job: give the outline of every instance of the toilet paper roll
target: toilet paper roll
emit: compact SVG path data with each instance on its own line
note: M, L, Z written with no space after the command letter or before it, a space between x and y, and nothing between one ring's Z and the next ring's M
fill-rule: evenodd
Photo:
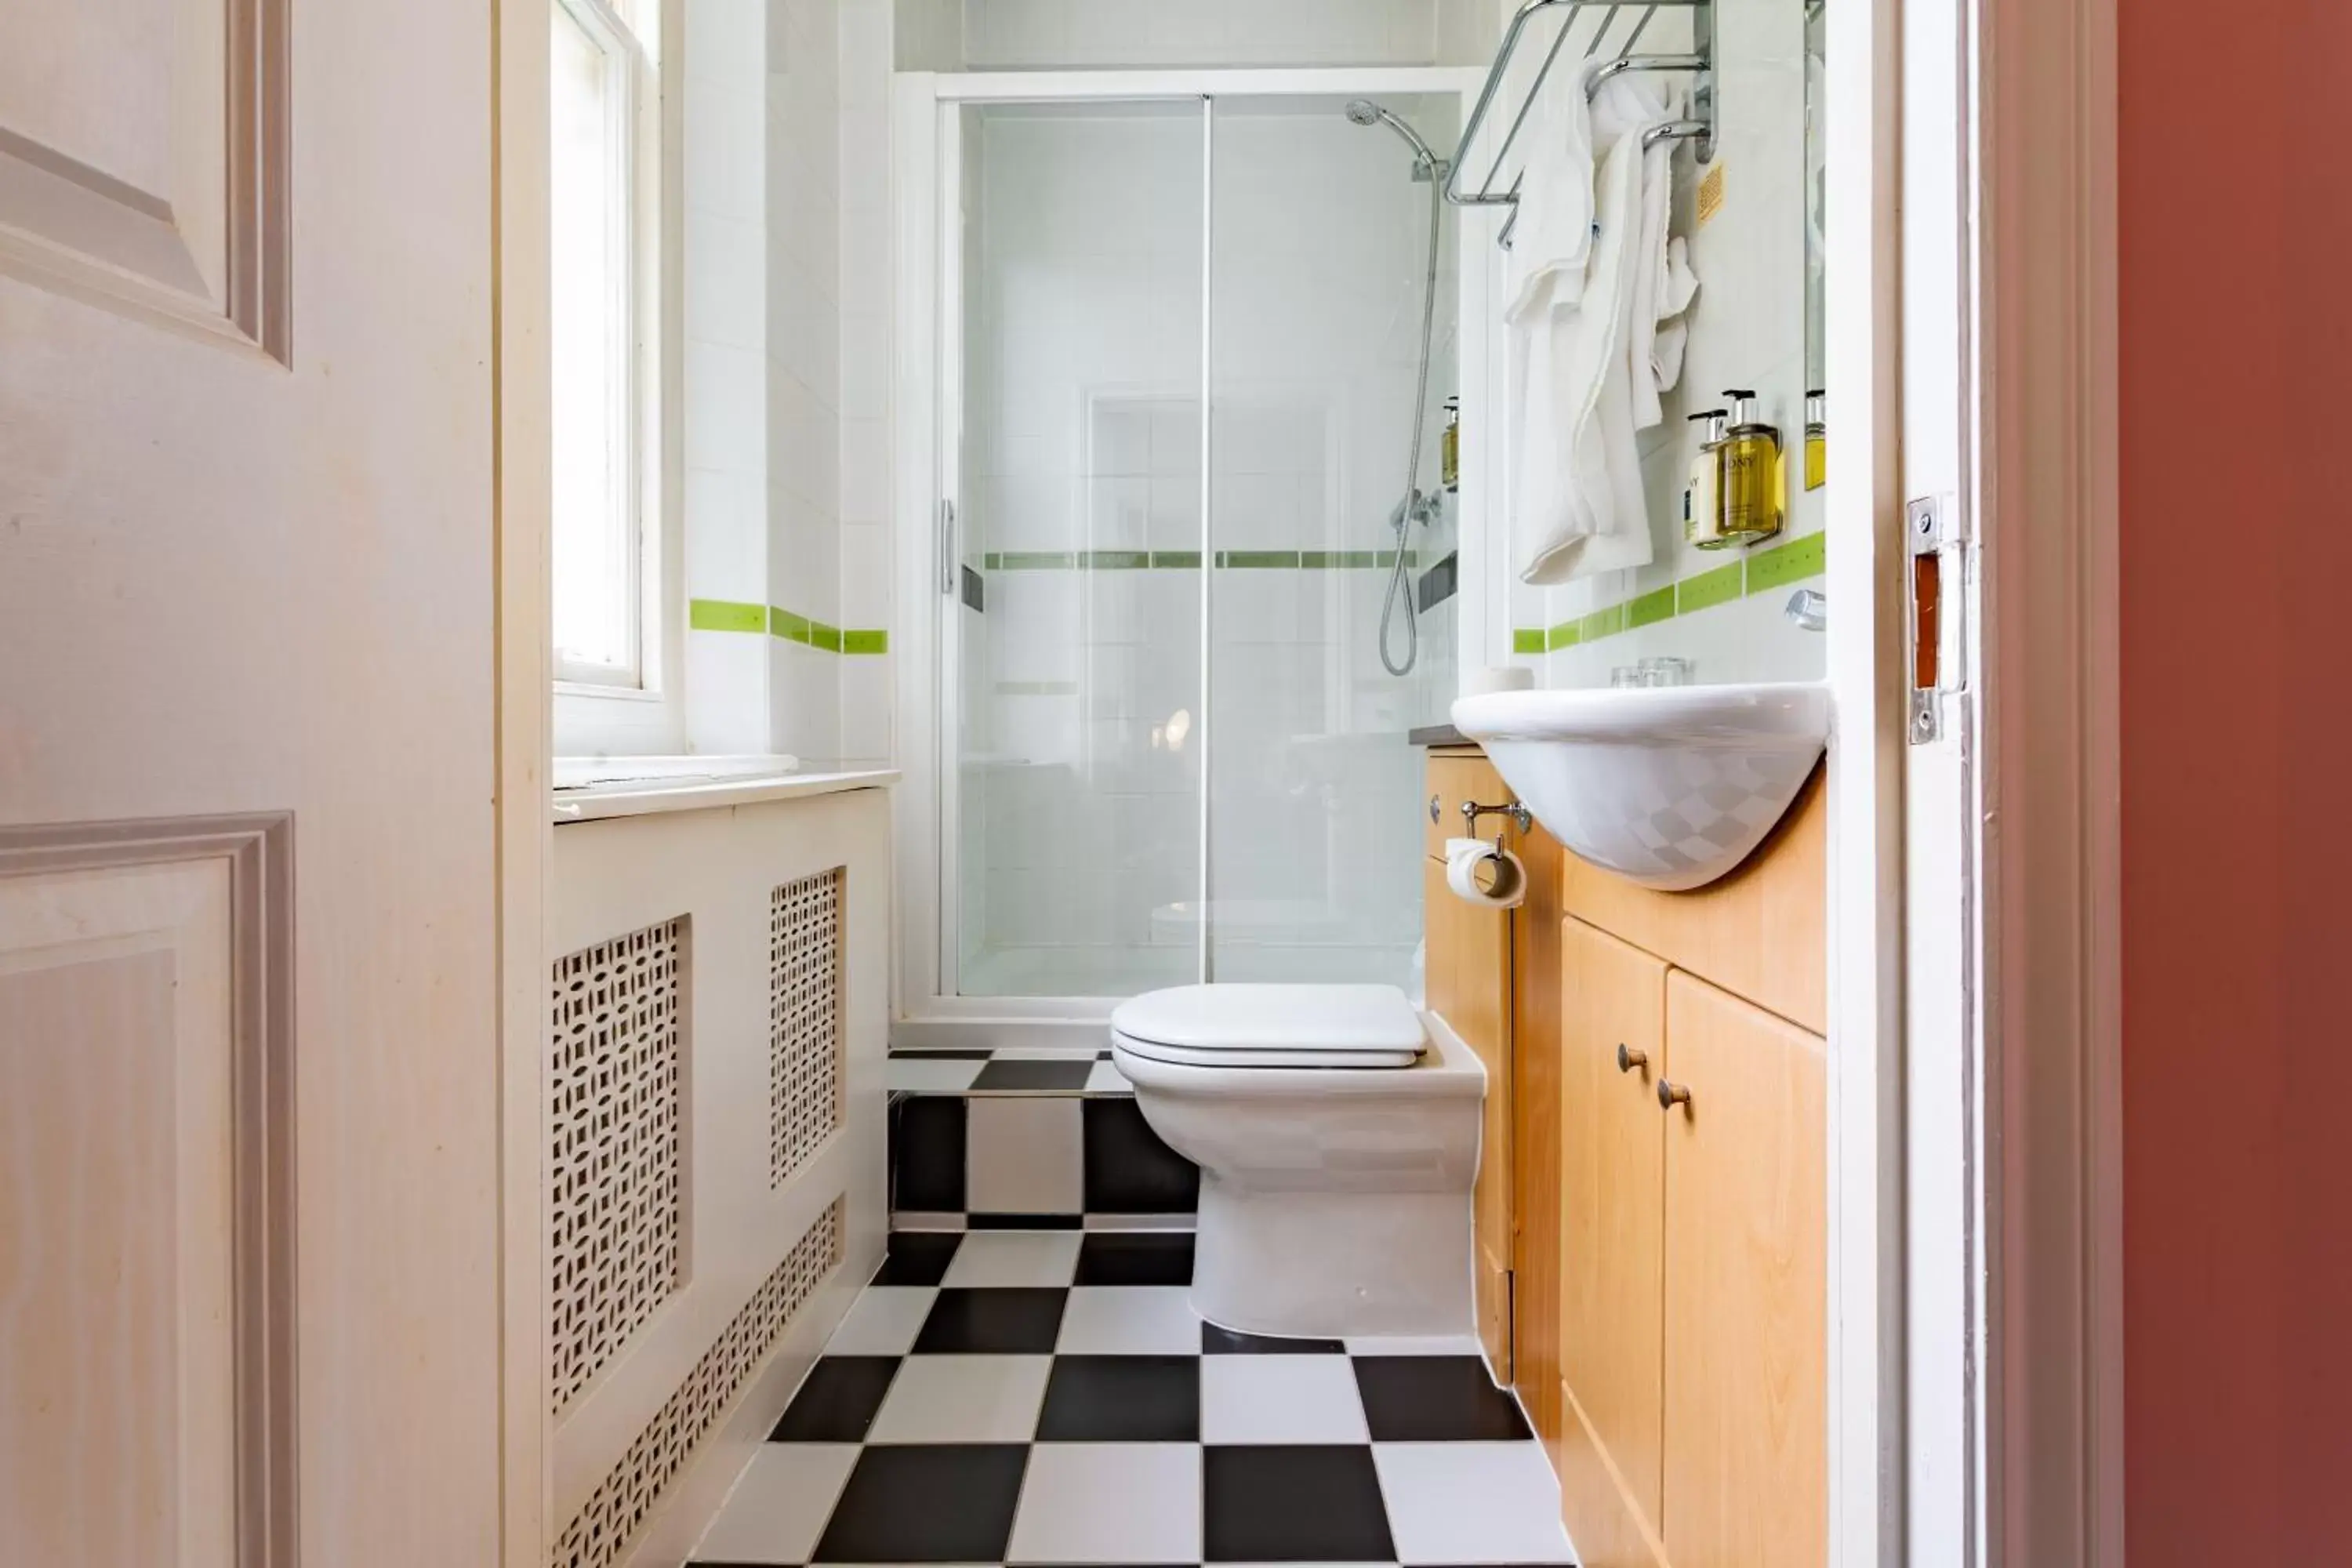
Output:
M1506 909L1517 908L1524 902L1528 883L1525 867L1514 852L1499 848L1491 841L1475 838L1454 838L1446 841L1447 884L1454 893L1466 901L1488 907Z

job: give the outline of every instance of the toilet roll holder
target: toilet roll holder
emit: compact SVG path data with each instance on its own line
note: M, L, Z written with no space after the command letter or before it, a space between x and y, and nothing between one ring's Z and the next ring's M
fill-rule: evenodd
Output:
M1489 805L1465 799L1459 808L1464 818L1465 837L1477 837L1479 820L1484 816L1497 815L1507 816L1524 835L1532 829L1532 816L1528 808L1518 802ZM1439 820L1437 798L1432 797L1432 821ZM1504 849L1503 836L1498 828L1496 845L1498 853Z

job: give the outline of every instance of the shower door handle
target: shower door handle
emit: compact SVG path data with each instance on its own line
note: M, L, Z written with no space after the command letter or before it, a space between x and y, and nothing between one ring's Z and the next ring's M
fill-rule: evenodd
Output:
M955 544L955 505L951 499L942 499L940 509L938 550L940 564L940 584L941 593L953 597L959 586Z

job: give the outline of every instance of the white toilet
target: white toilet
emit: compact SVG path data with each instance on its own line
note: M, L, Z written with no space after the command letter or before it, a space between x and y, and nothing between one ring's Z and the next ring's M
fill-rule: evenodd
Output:
M1463 1335L1474 1332L1471 1194L1479 1152L1485 1073L1474 1055L1441 1030L1432 1032L1401 990L1386 985L1234 984L1191 985L1144 994L1118 1005L1111 1017L1114 1063L1134 1085L1139 1110L1162 1140L1202 1169L1192 1300L1197 1312L1218 1326L1257 1334L1304 1337Z

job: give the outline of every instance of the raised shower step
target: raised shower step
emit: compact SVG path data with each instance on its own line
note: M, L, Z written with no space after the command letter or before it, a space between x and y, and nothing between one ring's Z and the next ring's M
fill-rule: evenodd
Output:
M1148 1228L1190 1226L1198 1204L1199 1170L1164 1143L1144 1120L1130 1088L1088 1089L1083 1081L1116 1070L1094 1053L1044 1055L975 1051L944 1060L946 1052L892 1054L891 1068L953 1067L972 1079L968 1087L895 1089L888 1117L891 1224L894 1229L1035 1228ZM1040 1068L1060 1068L1063 1082L1080 1078L1080 1088L984 1088L979 1079L997 1067L1027 1082Z
M1009 1047L998 1049L893 1049L888 1052L885 1085L893 1096L907 1094L986 1097L1007 1096L1132 1096L1132 1087L1112 1064L1110 1051L1061 1047Z

